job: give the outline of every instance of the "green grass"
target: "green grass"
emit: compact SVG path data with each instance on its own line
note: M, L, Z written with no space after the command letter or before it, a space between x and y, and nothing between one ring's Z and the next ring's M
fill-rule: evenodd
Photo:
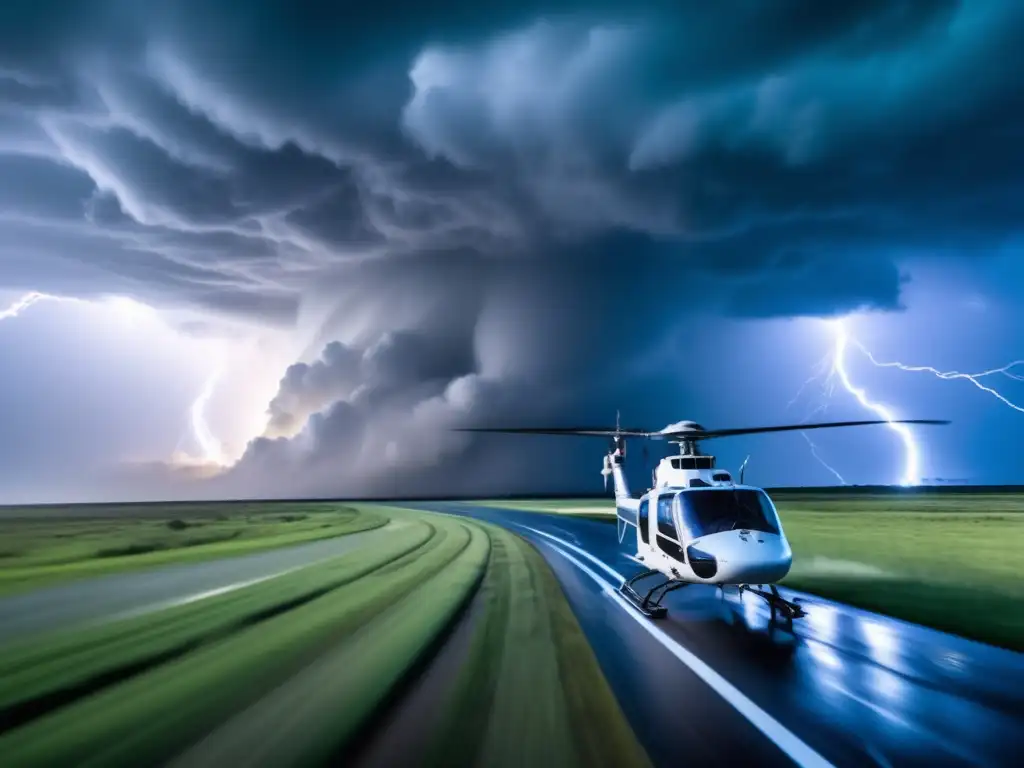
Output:
M409 553L410 539L361 549L339 559L333 578L341 583L329 592L283 613L220 637L216 632L185 655L103 689L34 720L0 738L0 752L13 764L60 764L101 765L157 764L200 737L212 724L226 720L281 685L325 653L343 646L359 631L395 609L396 603L445 571L469 547L471 536L468 527L444 521L431 526L431 536ZM120 663L124 644L114 632L94 638L94 653L107 657L106 665ZM373 697L364 692L350 708L340 713L323 738L330 740L342 734L337 721L372 706ZM49 657L55 666L48 674L50 682L65 679L76 660L59 652ZM455 569L462 582L446 584L434 593L445 600L470 586L464 569ZM381 662L364 652L356 663L380 671ZM379 653L400 667L404 660L385 644ZM153 623L140 631L155 638L168 632L167 625L155 630ZM422 642L414 627L405 627L413 642ZM247 744L234 742L236 751Z
M794 553L794 565L785 585L921 624L1018 650L1024 648L1024 495L925 494L910 496L777 496L776 502Z
M488 556L488 539L478 527L445 521L438 524L437 546L427 553L420 552L373 575L381 588L362 598L376 610L363 616L363 621L350 624L344 640L248 710L240 713L179 758L180 764L195 768L233 764L252 766L305 765L326 764L369 720L391 690L447 625L480 577ZM368 579L363 588L373 590L374 584Z
M394 531L338 558L218 597L84 630L59 634L4 649L0 658L0 724L7 723L0 744L5 764L109 766L161 763L171 759L185 766L327 764L373 721L391 690L425 654L482 582L485 610L462 670L445 703L438 745L459 752L459 724L469 710L483 721L482 736L463 761L444 759L445 765L506 764L557 754L559 764L646 765L646 759L622 716L552 573L535 549L506 531L460 518L379 507L367 511L399 523ZM476 706L482 696L489 704L484 710Z
M645 766L650 764L625 719L550 568L532 545L502 529L487 525L492 554L482 592L483 608L464 664L449 697L444 720L424 764L440 766L457 765L515 766L532 765L595 766Z
M277 547L368 530L384 525L388 518L370 508L327 503L224 505L201 504L146 507L146 517L129 517L131 508L95 509L96 517L59 519L53 509L39 516L0 517L0 594L21 591L56 582L165 564L233 556Z
M106 676L127 675L130 670L157 664L163 659L176 656L221 638L283 610L355 580L421 547L435 532L425 522L411 523L367 551L346 556L229 593L143 615L79 630L52 634L4 649L0 661L0 713L62 694L69 699L76 690L99 687Z
M794 552L794 565L785 585L881 613L1015 650L1024 650L1024 494L972 493L869 494L832 491L825 493L777 494L773 496ZM529 500L525 501L482 502L492 506L550 512L565 508L601 505L601 500Z

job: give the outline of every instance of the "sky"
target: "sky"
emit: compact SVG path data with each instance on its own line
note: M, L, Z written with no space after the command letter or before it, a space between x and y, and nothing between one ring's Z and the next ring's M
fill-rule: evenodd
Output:
M1014 449L1024 424L1024 366L1005 368L1024 355L1024 90L1024 5L1014 0L889 0L557 1L413 3L385 0L358 9L302 0L10 0L0 13L0 503L256 497L476 495L600 491L601 441L465 434L456 427L610 425L656 429L687 418L711 429L876 417L950 419L944 427L876 427L736 438L707 444L729 468L749 457L747 479L765 486L925 483L1007 484L1024 481L1024 455ZM632 468L640 483L665 446L653 443Z

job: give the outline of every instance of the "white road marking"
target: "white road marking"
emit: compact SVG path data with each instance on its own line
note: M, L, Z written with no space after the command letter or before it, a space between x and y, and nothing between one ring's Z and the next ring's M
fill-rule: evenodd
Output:
M595 564L608 574L621 581L627 580L624 576L587 551L554 535L531 527L519 525L518 527L541 536L556 544L552 549L571 561L595 579L611 597L621 603L632 617L636 620L663 645L667 642L676 647L664 646L720 693L716 685L710 682L685 659L676 653L677 649L705 667L711 675L718 677L717 673L643 617L621 596L618 590L559 547L566 547ZM966 754L954 745L929 731L923 731L894 713L859 696L843 686L830 683L836 690L899 726L906 728L907 730L935 741L952 754L976 765L982 765L977 757ZM810 749L793 734L753 703L748 700L749 705L773 722L793 739L810 751ZM756 726L784 750L791 758L796 759L772 735L768 733L744 711L738 708ZM634 556L626 553L626 557L641 565L647 566ZM807 765L829 765L826 761ZM736 706L732 699L722 694L730 703ZM720 678L725 685L732 687L724 678ZM815 759L824 759L812 751ZM858 609L852 609L867 615L872 615ZM739 696L745 698L742 693L734 689Z
M575 545L560 538L543 531L527 526L520 525L519 527L544 537L572 550L583 557L589 560L611 576L621 581L625 581L626 577L609 566L608 565L585 550Z
M819 768L832 768L832 764L771 716L705 663L648 620L642 617L618 592L618 588L562 547L568 548L593 562L606 572L624 581L624 577L586 551L547 533L524 526L520 526L557 543L549 546L591 578L614 600L618 601L635 621L667 650L700 678L767 737L798 765Z

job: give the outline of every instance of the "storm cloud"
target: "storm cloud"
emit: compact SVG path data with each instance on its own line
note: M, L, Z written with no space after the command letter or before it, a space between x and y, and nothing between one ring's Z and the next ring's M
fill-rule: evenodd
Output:
M0 9L0 288L71 296L128 295L160 309L199 312L204 335L228 324L295 335L304 341L267 406L269 423L232 469L206 487L217 493L373 493L394 491L394 467L404 470L408 492L555 485L570 461L554 448L544 473L529 473L514 450L448 433L451 428L481 421L592 418L626 396L638 362L694 318L761 319L901 311L912 262L984 261L1018 243L1024 105L1015 74L1024 68L1024 8L1013 0L811 2L604 2L448 3L441 7L387 0L355 11L316 2L16 1ZM455 468L473 465L472 484Z

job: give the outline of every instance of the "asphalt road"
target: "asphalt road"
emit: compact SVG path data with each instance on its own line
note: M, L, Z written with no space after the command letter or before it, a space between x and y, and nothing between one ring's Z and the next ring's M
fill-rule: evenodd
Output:
M253 584L346 553L381 535L402 522L392 522L383 528L230 558L177 564L80 580L0 598L0 644L26 638L36 633L61 630L202 599Z
M796 623L795 633L769 625L768 611L760 600L693 585L667 596L668 618L658 621L646 620L614 594L620 582L644 569L618 549L614 525L580 518L487 508L458 503L436 503L417 506L484 519L506 526L534 542L553 567L625 713L656 765L775 765L986 766L1019 765L1024 751L1024 655L1000 650L801 594L808 616ZM348 552L386 531L378 530L229 559L177 565L92 579L0 599L0 642L198 599Z
M637 734L657 765L758 765L1001 766L1020 765L1024 751L1024 656L794 592L785 595L800 597L807 612L790 633L783 625L771 627L767 608L759 598L694 585L667 595L668 617L656 622L644 618L613 593L623 579L644 569L619 550L613 524L558 515L500 510L457 503L434 503L419 506L503 524L534 542L554 569L614 691Z

